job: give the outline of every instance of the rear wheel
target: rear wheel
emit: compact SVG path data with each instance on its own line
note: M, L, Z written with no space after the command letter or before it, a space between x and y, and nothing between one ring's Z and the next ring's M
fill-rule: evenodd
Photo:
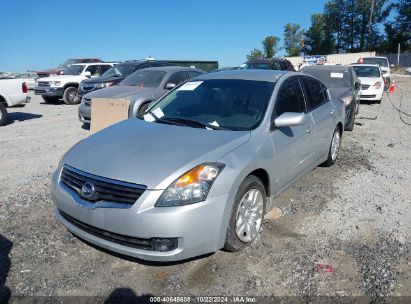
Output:
M45 96L43 95L42 97L45 102L48 103L54 103L59 101L59 97L53 97Z
M340 149L341 143L341 131L339 127L337 126L334 131L332 139L330 144L328 156L327 160L322 164L323 166L328 167L332 166L336 161Z
M258 235L262 227L263 222L263 218L266 202L266 194L264 186L260 179L250 174L241 184L236 195L234 204L229 222L224 248L229 251L239 251L251 245Z
M7 110L4 104L0 103L0 126L2 126L6 125L8 119L8 115Z
M78 89L75 87L70 87L66 88L63 95L63 99L66 104L70 105L79 104L81 100L80 96L78 93Z

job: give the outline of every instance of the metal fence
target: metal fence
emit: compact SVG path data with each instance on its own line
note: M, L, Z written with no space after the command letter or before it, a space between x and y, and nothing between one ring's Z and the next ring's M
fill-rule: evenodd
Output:
M398 55L397 53L394 53L390 54L382 54L377 56L383 56L388 58L390 64L393 64L400 67L411 67L411 53L400 53L399 62L398 61Z
M356 63L360 58L365 57L370 57L375 56L375 52L361 52L357 53L353 53L337 54L324 55L329 63L339 65L348 65L352 63ZM296 67L303 62L304 58L301 56L297 57L285 57Z

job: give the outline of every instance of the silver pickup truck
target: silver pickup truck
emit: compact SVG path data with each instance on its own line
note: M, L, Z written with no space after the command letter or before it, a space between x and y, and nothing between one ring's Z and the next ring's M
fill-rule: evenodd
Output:
M13 106L30 102L30 97L27 93L27 86L25 82L20 79L0 79L0 126L4 126L7 122L8 117L7 108Z

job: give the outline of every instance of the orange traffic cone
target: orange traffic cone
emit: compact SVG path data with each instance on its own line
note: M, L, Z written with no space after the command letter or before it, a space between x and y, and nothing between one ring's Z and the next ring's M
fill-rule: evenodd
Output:
M395 81L393 80L390 85L389 89L389 93L394 93L395 87Z

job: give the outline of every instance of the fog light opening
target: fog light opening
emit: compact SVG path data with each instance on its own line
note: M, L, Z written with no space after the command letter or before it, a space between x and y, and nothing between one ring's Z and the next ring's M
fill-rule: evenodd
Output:
M155 238L157 239L153 239L153 247L154 251L166 252L169 251L173 250L177 248L177 242L178 244L177 238Z

